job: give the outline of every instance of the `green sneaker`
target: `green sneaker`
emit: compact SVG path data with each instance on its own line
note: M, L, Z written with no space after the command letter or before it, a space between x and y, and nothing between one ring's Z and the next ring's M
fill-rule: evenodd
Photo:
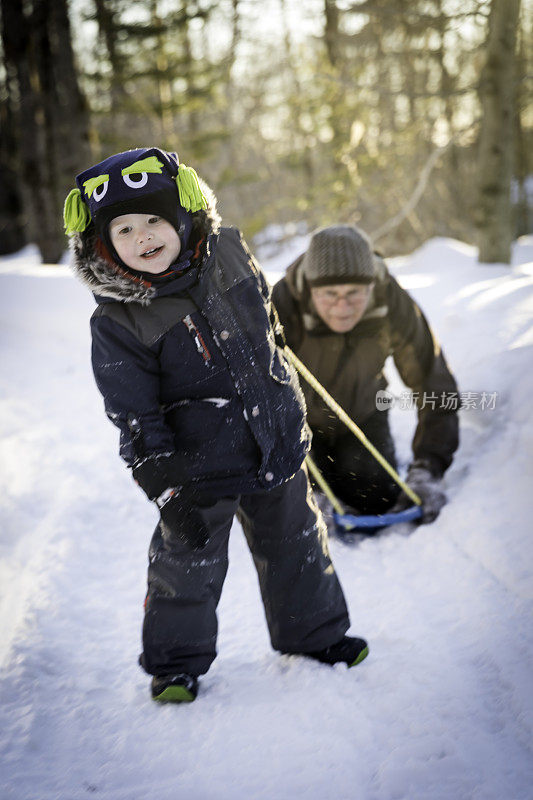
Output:
M152 698L159 702L172 702L177 703L194 701L198 692L198 679L194 676L184 673L161 676L154 676L152 680L151 687Z
M323 650L305 654L323 663L332 665L342 662L346 663L349 668L358 664L368 656L369 650L367 643L364 639L354 637L344 636L340 641Z

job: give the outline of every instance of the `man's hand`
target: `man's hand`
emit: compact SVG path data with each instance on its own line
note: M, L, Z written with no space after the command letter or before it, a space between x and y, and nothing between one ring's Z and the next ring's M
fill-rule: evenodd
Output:
M421 461L415 461L410 465L405 483L421 498L423 515L420 520L421 525L433 522L438 516L442 508L447 503L447 498L442 486L442 482L439 477L435 477L427 466ZM412 501L403 491L392 511L395 512L403 510L412 504Z

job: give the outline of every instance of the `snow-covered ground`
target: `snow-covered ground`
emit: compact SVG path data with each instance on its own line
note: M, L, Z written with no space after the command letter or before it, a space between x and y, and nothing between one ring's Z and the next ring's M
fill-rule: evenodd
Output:
M71 277L66 266L41 268L32 249L0 261L1 354L0 389L0 558L0 797L4 800L75 800L92 797L108 800L404 800L524 800L533 796L533 573L531 540L533 347L533 238L516 243L513 267L477 265L473 248L452 240L433 239L412 255L390 263L401 283L416 296L438 333L461 388L475 407L461 411L462 445L446 480L450 501L436 522L410 532L400 528L353 545L331 541L333 557L350 606L354 633L368 637L371 653L364 663L349 671L275 653L270 649L253 566L238 524L234 526L230 551L231 564L220 606L219 655L193 705L160 707L149 699L147 676L137 667L148 542L157 516L118 460L116 431L106 419L90 372L88 318L94 305L88 292ZM406 462L415 418L398 402L392 415L402 460ZM272 256L266 265L272 280L303 245L303 237L289 255ZM403 390L392 373L392 388L399 398Z

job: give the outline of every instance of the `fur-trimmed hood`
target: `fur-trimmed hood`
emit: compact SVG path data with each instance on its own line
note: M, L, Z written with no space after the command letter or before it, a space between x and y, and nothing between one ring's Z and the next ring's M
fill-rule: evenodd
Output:
M146 306L158 295L157 287L117 265L102 254L94 225L90 224L86 230L72 235L69 243L72 256L70 265L77 278L98 298L138 303ZM217 234L220 227L221 219L216 207L216 197L208 185L199 178L200 185L207 202L207 210L201 210L192 214L193 220L191 243L195 243L204 237L207 241L211 234Z

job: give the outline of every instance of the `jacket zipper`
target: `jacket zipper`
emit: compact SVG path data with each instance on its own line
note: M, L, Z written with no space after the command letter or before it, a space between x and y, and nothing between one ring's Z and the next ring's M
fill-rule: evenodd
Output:
M206 366L211 359L211 355L206 345L200 332L192 319L190 314L183 319L183 321L192 337L195 343L197 351L203 358Z

